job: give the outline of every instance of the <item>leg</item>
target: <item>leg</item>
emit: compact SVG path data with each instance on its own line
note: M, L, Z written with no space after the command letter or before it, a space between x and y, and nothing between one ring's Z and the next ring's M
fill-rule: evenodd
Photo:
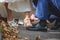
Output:
M41 19L39 20L44 20L48 19L49 12L48 7L48 0L38 0L38 2L36 10L35 17Z
M8 9L8 3L5 3L5 7L7 12L7 21L12 21L13 20L12 11Z
M15 23L13 19L12 11L8 9L8 3L5 3L5 7L7 12L7 21L10 27L11 26L17 26L19 25Z
M51 2L50 6L51 4L50 9L53 13L55 15L58 17L56 22L56 26L59 22L59 26L60 25L59 21L60 23L60 0L51 0ZM51 9L51 7L52 7L52 8Z
M51 4L50 2L50 7L49 8L53 13L55 15L59 17L60 17L60 0L50 0Z
M33 30L31 29L35 30L39 30L41 27L45 28L46 24L45 26L46 22L45 22L48 18L48 14L49 16L48 9L48 1L46 0L38 0L38 2L35 15L32 15L31 19L36 20L36 19L41 21L39 23L40 26L34 26L35 28L30 29ZM33 17L33 18L32 19L32 17ZM39 27L40 27L40 28L39 29Z
M24 26L32 26L30 19L30 12L26 11L28 12L25 12L25 17L24 22Z

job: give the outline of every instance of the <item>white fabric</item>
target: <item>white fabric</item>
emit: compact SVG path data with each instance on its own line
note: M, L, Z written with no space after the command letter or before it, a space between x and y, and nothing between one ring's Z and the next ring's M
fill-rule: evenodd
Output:
M24 20L19 19L18 24L24 24L23 21Z
M9 9L17 12L26 12L26 11L31 11L31 5L30 5L30 0L0 0L0 5L3 5L6 2L8 3L8 7ZM3 4L2 4L3 3Z
M15 2L17 0L0 0L1 4L3 2L9 2L7 3L11 2Z
M9 3L8 8L14 11L18 12L22 12L31 11L31 9L30 0L19 0L13 3Z

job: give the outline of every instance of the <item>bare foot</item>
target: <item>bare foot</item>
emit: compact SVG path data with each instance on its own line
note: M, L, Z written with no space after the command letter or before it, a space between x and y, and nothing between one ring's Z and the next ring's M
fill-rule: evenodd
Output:
M34 14L32 14L30 18L31 20L36 21L40 21L40 19L36 18Z
M36 19L35 18L35 15L33 13L30 18L32 20Z
M24 19L24 26L31 26L32 28L32 22L31 24L30 17L29 19L28 17Z

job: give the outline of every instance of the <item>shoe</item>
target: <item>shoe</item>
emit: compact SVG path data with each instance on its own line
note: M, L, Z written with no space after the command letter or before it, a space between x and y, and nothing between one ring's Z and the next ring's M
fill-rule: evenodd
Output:
M8 25L10 26L17 27L18 25L13 19L12 21L8 21Z
M55 26L56 20L54 20L54 21L47 24L47 30L55 29L57 27Z
M22 22L24 21L19 19L18 22L18 24L25 24Z
M26 27L27 30L32 31L47 31L46 26L45 24L47 23L40 22L36 24L32 27Z
M38 31L40 29L40 25L38 24L34 25L36 26L30 27L26 27L27 30L34 31Z

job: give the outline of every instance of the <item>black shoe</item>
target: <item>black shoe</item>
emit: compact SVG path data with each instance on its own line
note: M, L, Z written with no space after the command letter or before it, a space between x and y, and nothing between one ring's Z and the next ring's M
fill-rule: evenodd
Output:
M55 24L56 28L56 29L60 29L60 19L57 19Z
M47 30L45 26L46 26L46 23L40 22L36 24L32 27L26 27L27 30L34 31L43 31Z
M31 27L26 27L27 30L34 31L38 31L40 28L41 26L38 22L35 26Z

